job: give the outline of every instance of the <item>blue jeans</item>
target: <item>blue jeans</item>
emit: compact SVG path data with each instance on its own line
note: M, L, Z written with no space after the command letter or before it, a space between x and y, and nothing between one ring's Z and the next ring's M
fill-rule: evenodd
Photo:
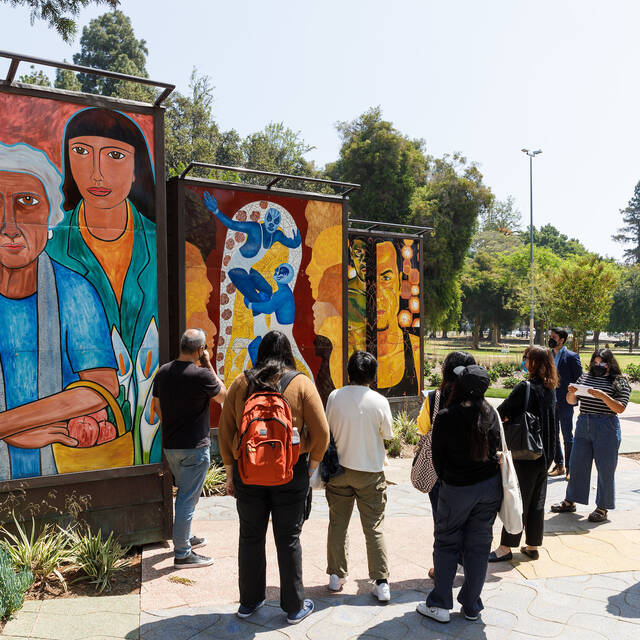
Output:
M567 501L588 504L589 500L590 480L592 465L594 461L598 473L596 499L596 506L605 509L615 509L615 472L618 460L618 452L621 440L621 435L619 419L616 415L598 414L580 414L577 423L570 466L570 478L567 489L566 496Z
M566 467L569 468L573 443L573 420L574 406L564 402L558 402L556 409L556 420L557 424L555 456L554 459L555 464L564 465L566 460ZM564 457L560 442L560 434L562 433L564 448Z
M189 541L191 537L191 523L196 505L199 499L207 472L210 465L210 451L209 446L192 449L164 449L164 453L174 478L174 482L178 489L176 498L173 531L174 554L176 558L181 559L191 554L191 546Z
M488 559L492 541L492 527L501 504L503 493L500 472L488 479L469 486L455 486L442 482L439 493L439 500L435 522L434 541L434 588L427 597L427 605L447 609L453 608L452 588L457 569L458 559L462 552L464 563L464 582L457 598L468 614L475 615L484 608L480 596L485 581Z

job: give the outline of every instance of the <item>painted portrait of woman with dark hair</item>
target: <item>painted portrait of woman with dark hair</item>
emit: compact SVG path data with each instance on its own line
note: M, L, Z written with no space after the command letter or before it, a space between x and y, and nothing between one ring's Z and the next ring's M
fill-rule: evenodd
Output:
M55 230L45 250L53 259L85 276L98 291L105 309L117 362L120 393L118 400L134 431L135 463L155 461L160 457L157 429L159 421L150 409L151 383L159 362L157 322L157 272L155 206L155 178L152 160L145 135L133 119L121 112L105 108L88 108L77 112L68 120L64 132L62 153L64 177L63 186L65 217Z

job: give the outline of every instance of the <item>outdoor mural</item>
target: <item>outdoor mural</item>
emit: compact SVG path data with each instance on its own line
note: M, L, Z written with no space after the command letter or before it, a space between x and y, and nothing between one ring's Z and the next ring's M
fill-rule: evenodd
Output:
M160 461L159 419L150 412L151 384L159 363L157 317L157 276L152 114L129 114L106 108L85 108L71 102L0 93L0 266L0 480L118 467Z
M185 189L185 238L186 328L198 327L204 329L214 349L215 362L219 374L227 384L255 363L261 339L270 330L276 329L286 334L290 340L298 369L316 381L323 397L342 384L342 204L270 194L268 201L245 191L188 185Z
M348 295L348 356L357 350L367 350L376 354L378 362L377 390L388 397L417 396L420 390L421 377L420 354L420 308L421 302L419 242L412 238L397 238L387 240L380 236L349 234Z

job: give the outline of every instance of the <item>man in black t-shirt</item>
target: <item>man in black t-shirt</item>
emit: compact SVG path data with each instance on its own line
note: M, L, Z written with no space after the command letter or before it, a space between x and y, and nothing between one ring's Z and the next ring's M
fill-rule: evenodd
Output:
M179 569L208 566L214 562L211 558L194 553L193 549L205 545L208 540L191 535L191 522L210 463L209 413L210 399L222 404L226 396L226 387L213 369L207 349L205 332L200 329L188 329L181 338L179 358L160 367L155 377L153 387L153 409L161 419L163 450L178 489L175 504L175 513L173 531L174 555L174 567Z

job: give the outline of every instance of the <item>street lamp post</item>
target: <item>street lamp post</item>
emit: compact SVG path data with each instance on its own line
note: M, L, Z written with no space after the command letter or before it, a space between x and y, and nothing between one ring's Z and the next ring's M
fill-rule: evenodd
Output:
M529 337L529 344L533 346L535 328L534 327L534 269L533 246L533 194L532 171L532 162L534 157L542 152L542 150L531 150L524 148L520 150L529 156L530 172L530 268L531 290L530 306Z

